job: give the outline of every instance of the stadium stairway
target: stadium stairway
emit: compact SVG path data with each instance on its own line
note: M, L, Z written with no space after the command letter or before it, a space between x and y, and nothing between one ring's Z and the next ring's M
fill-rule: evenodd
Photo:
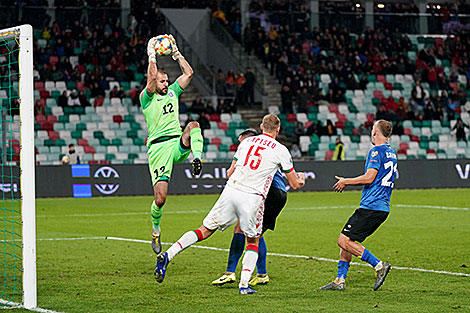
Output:
M176 62L169 56L165 56L163 57L158 57L157 61L159 68L163 69L167 73L170 82L174 82L181 74L181 70L177 62ZM189 84L189 86L185 89L184 96L184 100L189 106L195 98L200 94L197 88L193 84Z

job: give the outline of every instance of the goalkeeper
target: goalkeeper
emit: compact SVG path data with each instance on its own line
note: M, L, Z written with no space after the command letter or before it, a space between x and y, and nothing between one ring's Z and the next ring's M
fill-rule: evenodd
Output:
M149 63L148 67L146 88L140 93L140 101L148 129L148 138L147 142L150 174L154 191L154 201L151 206L151 212L153 228L152 233L152 248L157 255L161 252L161 245L160 238L161 234L160 225L162 214L162 209L166 200L173 164L186 160L192 150L194 157L191 170L193 175L200 175L202 168L201 158L203 147L203 140L200 125L196 122L190 122L182 132L179 120L179 105L178 98L191 81L193 75L193 71L190 65L178 50L175 39L170 35L172 47L171 57L180 65L183 74L169 87L168 76L162 69L158 69L156 55L155 46L159 37L154 37L149 40L147 50Z

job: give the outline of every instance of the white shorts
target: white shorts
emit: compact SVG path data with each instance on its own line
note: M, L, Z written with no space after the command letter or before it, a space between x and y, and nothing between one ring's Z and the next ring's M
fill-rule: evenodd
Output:
M211 210L204 220L203 225L210 230L218 229L223 231L235 223L239 219L241 231L248 237L254 238L260 236L262 232L262 228L264 211L264 198L260 195L247 193L234 188L227 185Z

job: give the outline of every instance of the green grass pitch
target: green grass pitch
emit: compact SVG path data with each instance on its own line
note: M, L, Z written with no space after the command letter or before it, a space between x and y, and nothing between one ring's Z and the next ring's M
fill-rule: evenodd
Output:
M43 308L64 312L470 312L470 277L409 270L392 269L384 285L376 293L372 289L375 279L372 267L352 265L349 272L345 292L319 291L319 287L331 281L336 275L336 263L311 259L277 256L268 256L268 271L271 281L268 285L257 287L258 295L238 296L238 283L216 288L210 283L225 271L228 252L190 248L177 256L168 268L165 283L157 284L153 276L155 256L149 243L122 241L108 239L44 240L49 239L88 237L117 237L149 241L151 225L149 211L152 197L117 197L85 199L37 199L37 233L38 305ZM389 218L364 244L379 259L388 261L392 266L418 268L470 274L470 209L454 209L470 207L470 189L442 190L395 190L392 197L392 209ZM341 194L330 192L302 193L290 193L286 207L278 219L276 231L266 233L268 252L337 259L339 252L336 242L340 230L359 202L360 192L352 191ZM174 242L187 231L198 227L219 195L202 195L198 196L168 196L162 223L162 242ZM223 233L217 231L211 238L196 245L228 249L233 232L231 228Z

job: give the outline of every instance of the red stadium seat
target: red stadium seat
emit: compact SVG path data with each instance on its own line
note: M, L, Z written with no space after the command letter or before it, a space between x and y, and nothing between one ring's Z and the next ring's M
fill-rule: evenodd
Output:
M48 131L52 131L53 129L53 124L48 122L44 122L41 124L41 128L44 130Z
M328 106L329 112L334 113L338 113L338 106L334 105L330 105Z
M386 79L384 75L377 75L376 78L378 82L380 82L385 83L386 81Z
M374 90L373 94L375 98L379 99L383 99L384 98L383 94L381 90Z
M80 91L84 91L86 89L85 84L86 83L82 81L78 81L80 82L77 82L77 89Z
M210 121L219 122L220 122L220 115L218 114L211 114L210 117Z
M53 115L49 115L48 117L47 115L47 121L50 123L57 123L58 121L58 120L57 116Z
M47 120L46 116L42 115L38 115L37 117L36 115L36 122L40 124L45 123Z
M408 143L400 143L399 146L400 150L405 150L409 149Z
M81 146L88 146L88 140L86 139L78 139L77 142L78 145Z
M89 159L88 164L92 165L96 165L99 164L99 161L95 160L90 160Z
M44 87L44 82L40 81L39 82L35 82L35 88L34 86L35 90L41 91L39 90L44 90L45 86Z
M384 84L384 88L387 90L394 90L393 84L386 82Z
M314 123L312 121L309 121L305 122L305 126L304 124L305 128L311 127L310 126Z
M372 113L368 113L366 114L367 120L368 121L372 121L372 123L375 119L375 115Z
M113 118L113 122L118 123L122 123L123 121L123 117L120 115L114 115Z
M325 160L331 160L333 156L334 152L335 151L328 150L327 152L326 150L325 156Z
M345 122L348 120L346 115L341 113L337 113L337 115L338 121Z
M57 56L50 56L49 61L49 63L52 65L56 65L54 64L58 63L59 60Z
M339 121L335 122L335 127L337 128L344 129L345 127L345 123L342 121Z
M223 122L217 122L218 128L225 131L229 129L229 127L227 123Z
M54 139L52 140L58 139L60 138L59 133L56 131L51 130L49 131L48 132L49 139Z
M410 141L418 142L419 144L420 140L419 136L414 135L410 135Z
M40 98L45 99L50 98L50 94L49 91L45 90L41 90L40 93Z
M95 152L95 148L91 146L85 146L84 148L84 152L90 154L94 154Z
M407 128L404 128L404 134L407 135L412 135L412 133L411 129Z
M291 114L287 114L287 120L290 122L295 122L293 123L297 122L297 119L296 114L295 114L289 113Z
M437 152L433 149L427 149L427 151L425 151L429 154L431 153L435 154Z
M221 139L217 137L211 139L211 144L216 145L218 146L222 144Z
M230 146L230 151L236 151L238 147L238 145L237 144L233 144L231 145Z

